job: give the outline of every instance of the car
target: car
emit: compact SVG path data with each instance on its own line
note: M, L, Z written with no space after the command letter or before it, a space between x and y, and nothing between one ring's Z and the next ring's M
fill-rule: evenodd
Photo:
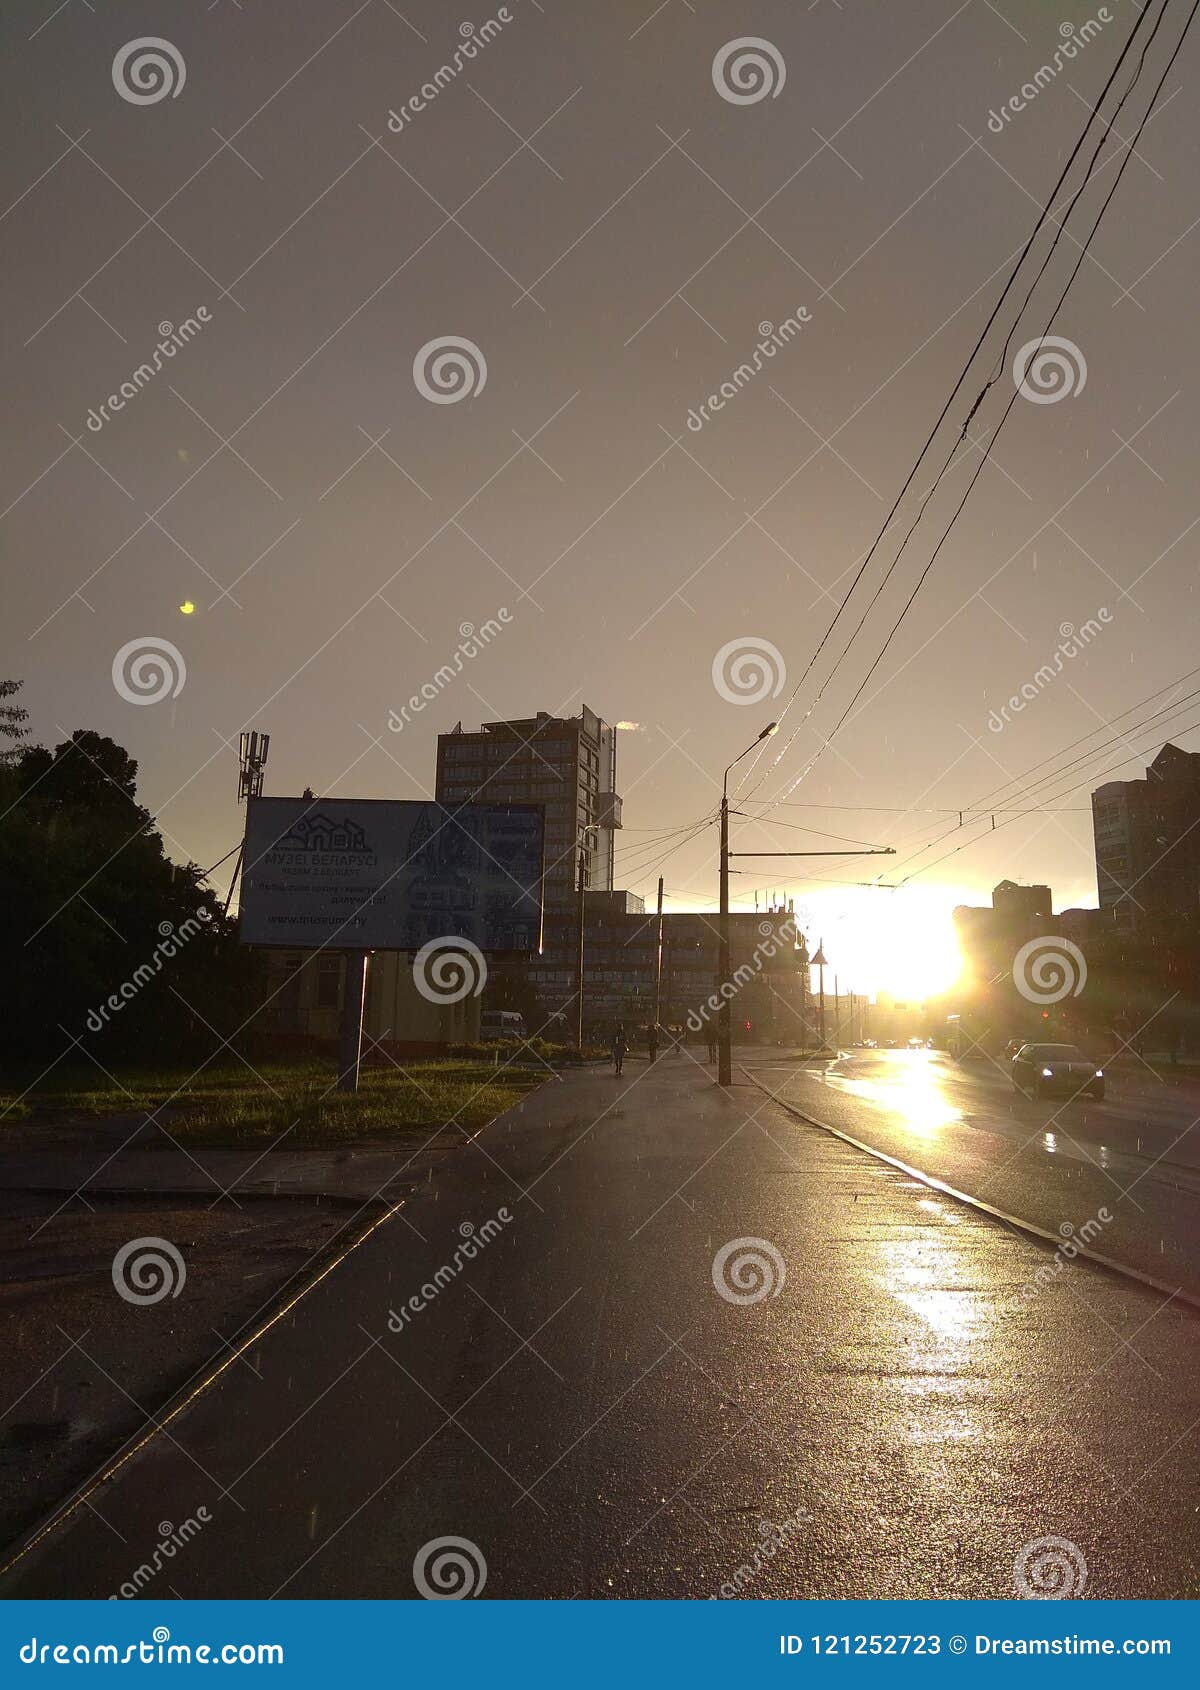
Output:
M1022 1048L1026 1041L1022 1039L1011 1039L1006 1043L1004 1055L1010 1062L1018 1053Z
M1056 1092L1072 1097L1083 1095L1101 1101L1105 1094L1105 1074L1077 1045L1056 1043L1025 1043L1012 1059L1011 1072L1014 1089L1027 1093L1034 1099Z
M907 1048L911 1050L917 1050L926 1048L924 1040L916 1036L908 1038L907 1044Z

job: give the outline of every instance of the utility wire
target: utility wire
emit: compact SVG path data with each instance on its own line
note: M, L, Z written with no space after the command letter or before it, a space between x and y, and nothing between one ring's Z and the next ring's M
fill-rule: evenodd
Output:
M894 890L907 884L918 875L923 874L969 846L978 843L983 839L990 837L991 833L1012 823L1006 822L985 833L963 842L932 862L924 865L905 876L903 881L895 883ZM1177 732L1180 738L1200 727L1200 717ZM1130 759L1126 756L1101 774L1109 774L1124 766ZM1075 790L1096 777L1090 776L1065 788L1064 792ZM1146 756L1146 750L1137 755Z
M1040 212L1036 223L968 359L893 504L883 525L864 558L847 592L781 714L781 721L786 715L845 609L888 530L905 495L915 479L916 475L953 404L968 377L971 368L1002 308L1004 301L1013 285L1046 220L1051 216L1053 204L1087 139L1093 120L1099 116L1099 109L1112 87L1151 9L1148 4L1138 15L1122 50L1051 193ZM833 680L868 616L884 590L928 504L955 457L966 434L966 430L997 377L992 375L988 380L973 404L966 420L939 472L924 495L916 517L905 535L900 547L867 605L866 609L830 672L826 677L802 722L795 728L767 771L753 790L757 791L771 770L778 767L796 737L819 704L829 684ZM1008 331L1000 361L1006 357L1007 349L1034 292L1052 258L1059 241L1065 231L1066 224L1079 199L1091 181L1097 157L1112 130L1113 123L1140 77L1147 52L1162 22L1170 0L1162 0L1162 6L1133 76L1121 97L1111 117L1104 124L1103 132L1085 172L1084 178L1061 219L1056 219L1056 233L1047 253ZM786 791L792 790L810 771L817 758L813 759ZM742 787L753 775L757 758L743 778ZM882 652L863 683L863 689L884 653ZM1084 259L1086 242L1071 280ZM899 620L903 620L908 608L907 603ZM987 457L986 451L981 459L980 470ZM895 627L887 642L889 646L895 631ZM978 470L971 483L971 488L978 477ZM859 695L851 700L851 708Z
M832 834L803 825L775 819L757 817L746 811L737 809L730 811L731 815L736 815L755 822L761 821L764 825L785 828L828 840L845 844L849 847L861 847L878 850L878 843Z
M1125 766L1131 761L1145 757L1162 736L1157 732L1149 745L1136 752L1130 752L1098 773L1085 776L1069 784L1056 796L1060 796L1096 781L1103 781L1104 777L1113 773ZM999 831L998 826L965 841L933 862L923 865L905 877L903 881L895 884L904 884L919 874L923 874L940 862L969 845L977 843L982 839L990 836L990 832ZM1180 727L1173 731L1173 737L1182 737L1200 727L1200 717L1197 720ZM933 848L939 841L933 841L929 845L918 850L909 861L914 861L922 854L923 850ZM1052 776L1044 777L1049 781L1053 782L1062 774L1066 773L1065 769ZM1094 755L1099 755L1110 747L1106 746ZM1000 827L1010 825L1010 822L1000 823ZM900 868L906 866L901 863Z
M1160 726L1156 729L1156 737L1161 738L1164 731L1172 735L1190 730L1167 729L1160 718L1169 718L1179 713L1191 701L1200 697L1200 687L1181 696L1170 705L1157 710L1107 739L1085 752L1043 775L1023 790L1031 794L1040 787L1056 783L1075 767L1082 767L1107 753L1117 744L1128 744L1129 736L1147 731L1151 723L1158 721ZM1047 761L1053 761L1062 756L1081 742L1077 740L1033 766L1031 770L1024 771L995 790L1003 791L1005 787L1024 780L1027 775ZM957 827L951 827L936 838L917 848L913 855L908 861L915 861L924 851L935 848L941 841L961 829L962 823ZM999 808L990 806L985 801L976 807L981 816L994 815L1002 812ZM1130 753L1111 767L1107 772L1111 772L1133 759L1134 754ZM1105 725L1110 727L1123 716L1129 715L1142 705L1136 705L1123 712L1111 722ZM1091 774L1081 785L1098 778ZM1093 733L1082 737L1089 738L1102 729L1095 729ZM1151 693L1150 699L1158 695ZM897 866L901 868L907 865L902 864Z
M1110 721L1085 733L1058 750L1037 761L1019 774L1001 783L970 808L992 812L997 808L989 799L1005 792L1007 788L1025 781L1026 777L1048 762L1052 762L1107 728L1112 729L1115 723L1143 708L1159 696L1176 688L1200 673L1199 665L1156 689L1112 717ZM1198 694L1194 690L1175 699L1176 705ZM1143 720L1148 722L1155 716L1170 713L1165 707ZM1044 782L1039 780L1032 783L1028 791ZM1143 723L1138 723L1129 731L1136 731ZM1116 733L1114 740L1123 737Z
M980 460L939 541L894 622L882 647L829 734L805 767L784 790L784 796L791 792L810 772L845 722L890 647L930 572L938 558L985 467L1007 419L1021 394L1018 386L1014 390L986 447L981 450ZM1157 83L1131 142L1127 145L1114 179L1085 241L1081 244L1077 259L1039 338L1044 339L1048 336L1081 267L1101 222L1116 192L1167 77L1174 65L1200 4L1200 0L1194 0L1178 40ZM1072 208L1090 181L1092 168L1100 151L1112 130L1112 123L1129 93L1139 79L1146 57L1165 16L1170 0L1163 0L1162 8L1142 51L1136 71L1090 161L1088 174L1072 202ZM887 579L899 558L899 553L838 661L841 662L886 583ZM928 494L901 547L901 554L928 503ZM838 669L836 665L818 695L818 700ZM984 397L997 378L992 377L980 398ZM1065 225L1065 218L1059 229L1060 235ZM1015 323L1009 339L1015 331Z

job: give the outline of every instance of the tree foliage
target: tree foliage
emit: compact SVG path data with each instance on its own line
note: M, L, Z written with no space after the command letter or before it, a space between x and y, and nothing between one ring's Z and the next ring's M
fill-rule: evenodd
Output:
M69 1051L68 1061L163 1063L217 1055L223 1040L251 1021L262 992L258 960L243 950L197 865L170 862L151 815L136 799L137 764L116 742L86 729L53 749L17 743L0 762L0 950L9 991L0 1026L0 1055L8 1068L44 1064ZM11 696L12 683L2 683L0 696Z

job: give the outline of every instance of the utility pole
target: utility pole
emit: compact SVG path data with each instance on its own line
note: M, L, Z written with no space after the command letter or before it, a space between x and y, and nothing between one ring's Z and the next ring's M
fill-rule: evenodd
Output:
M585 942L587 858L585 845L581 842L578 866L576 990L576 1046L582 1051L584 1039Z
M731 1015L728 993L725 989L730 973L729 849L729 811L727 791L723 790L720 813L719 912L719 949L718 968L720 999L718 1014L718 1084L728 1088L732 1082Z
M729 774L734 766L753 751L759 742L777 732L778 724L773 722L762 730L755 740L727 766L724 772L720 813L719 875L719 959L716 989L720 999L718 1026L719 1040L718 1084L726 1088L732 1084L731 1019L728 986L731 970L729 912L729 861L732 856L765 858L774 857L862 856L895 853L893 847L844 852L824 851L733 852L729 850L729 806L727 788ZM824 994L822 973L821 980L821 1034L824 1047ZM822 965L825 959L821 953L818 959Z
M772 721L757 735L756 739L726 767L723 778L720 814L719 875L719 950L717 991L720 997L718 1017L718 1084L726 1088L732 1084L731 1025L728 985L730 970L729 879L729 807L727 787L730 771L763 740L777 732L778 723Z
M661 875L658 880L657 901L656 952L652 1022L649 1035L649 1059L651 1063L656 1062L658 1051L658 1034L660 1021L663 950L663 910L664 880Z

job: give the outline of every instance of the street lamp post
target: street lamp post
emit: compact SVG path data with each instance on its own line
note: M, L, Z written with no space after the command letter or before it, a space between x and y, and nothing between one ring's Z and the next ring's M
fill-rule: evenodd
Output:
M729 891L728 884L730 856L774 858L871 856L896 853L892 847L876 847L847 851L777 851L732 853L729 849L729 807L727 790L728 776L732 769L762 741L777 731L778 723L773 722L761 731L756 740L728 765L724 772L720 813L719 891L719 963L716 990L720 1000L718 1015L718 1040L719 1048L718 1083L726 1088L732 1084L731 1019L728 987L730 972ZM824 1045L824 1000L822 971L821 1014L821 1032ZM819 952L812 965L824 965L823 953Z
M727 788L728 776L732 769L762 741L777 732L777 723L771 722L759 733L755 740L726 767L723 778L720 815L719 904L719 980L720 1004L718 1014L718 1084L726 1088L732 1084L731 1028L731 1012L727 986L730 970L729 851L729 806Z
M826 1029L824 975L824 970L826 963L822 940L819 940L817 953L811 960L810 966L818 967L819 987L819 1028L821 1047L823 1051L826 1046Z

